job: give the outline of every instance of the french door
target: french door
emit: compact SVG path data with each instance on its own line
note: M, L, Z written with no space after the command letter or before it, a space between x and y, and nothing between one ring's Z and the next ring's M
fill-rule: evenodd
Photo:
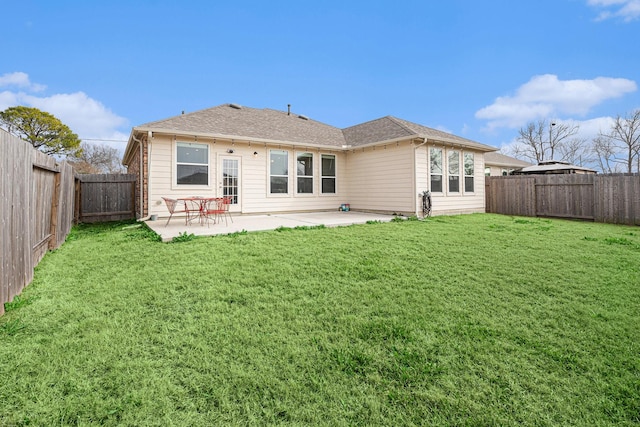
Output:
M219 196L230 197L232 201L229 211L233 212L241 212L241 203L240 182L241 161L239 157L231 156L220 156L218 169L219 173L218 180L219 192Z

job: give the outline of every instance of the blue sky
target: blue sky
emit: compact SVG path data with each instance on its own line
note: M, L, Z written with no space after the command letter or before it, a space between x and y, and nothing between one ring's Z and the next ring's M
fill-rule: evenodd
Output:
M640 26L640 0L525 0L321 1L115 1L108 2L23 0L2 3L3 23L0 27L0 110L16 105L33 106L55 114L83 139L102 140L123 150L132 126L230 102L252 107L285 110L290 103L294 112L342 128L388 115L399 117L497 147L507 146L516 138L518 129L537 118L579 123L582 137L590 138L609 125L611 118L640 108L640 49L637 42Z

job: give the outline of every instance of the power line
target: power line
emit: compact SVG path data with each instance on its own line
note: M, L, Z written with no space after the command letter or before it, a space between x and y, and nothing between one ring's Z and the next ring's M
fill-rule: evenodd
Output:
M123 140L107 139L102 139L88 138L84 138L80 137L78 138L84 141L95 141L114 142L128 142L127 140Z

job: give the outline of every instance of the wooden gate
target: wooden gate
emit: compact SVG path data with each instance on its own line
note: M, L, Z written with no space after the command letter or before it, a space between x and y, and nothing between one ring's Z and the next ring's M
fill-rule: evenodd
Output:
M114 221L131 219L135 219L135 195L136 175L128 174L90 174L86 175L78 175L78 181L76 189L76 221L88 223Z

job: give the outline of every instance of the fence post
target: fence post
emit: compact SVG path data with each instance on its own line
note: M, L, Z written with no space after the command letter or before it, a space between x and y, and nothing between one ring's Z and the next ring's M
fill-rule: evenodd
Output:
M82 187L80 179L76 176L74 179L74 196L75 200L74 207L74 223L77 224L80 222L81 208L80 206L81 202L81 191Z
M133 180L131 183L132 188L131 189L131 193L132 201L131 199L132 213L132 218L136 218L136 190L136 185L137 181Z
M58 208L61 188L60 184L61 172L54 173L54 185L51 204L52 202L50 225L50 234L51 236L48 243L48 249L50 250L56 248L58 223Z

